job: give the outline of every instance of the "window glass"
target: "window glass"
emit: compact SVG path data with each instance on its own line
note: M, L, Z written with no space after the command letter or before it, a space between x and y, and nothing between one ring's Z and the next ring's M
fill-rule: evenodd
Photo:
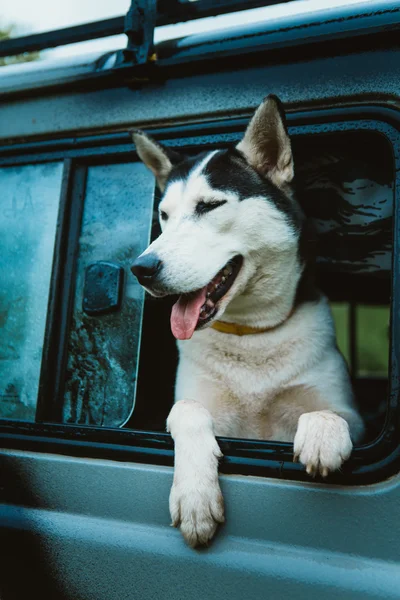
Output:
M349 321L349 303L331 303L331 308L335 325L336 334L338 347L349 365L350 359L349 329L350 324Z
M389 342L390 338L389 327L390 311L388 306L367 306L359 305L356 310L357 354L357 376L362 377L388 377Z
M0 234L0 418L34 420L35 414L51 273L62 172L62 163L50 163L26 166L0 168L1 207Z
M356 367L354 377L381 378L388 378L390 331L389 333L390 317L390 306L356 305L355 310L356 319L355 326L355 355ZM335 325L338 347L349 365L350 363L350 303L331 303L331 307Z
M65 386L65 398L63 410L64 422L88 424L111 427L123 425L129 417L134 407L136 387L138 354L141 332L144 291L129 270L133 260L146 248L149 242L152 221L154 194L154 177L141 162L89 167L79 249L74 310L68 350L69 354ZM83 309L84 290L88 283L87 268L100 262L110 264L115 269L121 268L125 272L121 306L118 310L95 316L86 313Z

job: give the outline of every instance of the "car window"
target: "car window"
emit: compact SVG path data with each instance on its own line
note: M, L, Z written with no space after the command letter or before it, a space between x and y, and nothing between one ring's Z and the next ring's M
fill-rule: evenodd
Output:
M62 173L62 163L49 163L34 165L0 168L1 208L0 231L0 325L1 329L0 344L0 417L7 419L20 419L32 421L35 417L46 318Z
M119 427L127 420L134 408L144 292L142 288L130 273L130 267L134 258L145 249L149 242L153 208L154 177L141 162L110 165L100 165L89 167L88 171L82 223L79 244L75 297L68 349L68 362L65 385L63 413L63 422ZM111 296L117 296L114 305Z

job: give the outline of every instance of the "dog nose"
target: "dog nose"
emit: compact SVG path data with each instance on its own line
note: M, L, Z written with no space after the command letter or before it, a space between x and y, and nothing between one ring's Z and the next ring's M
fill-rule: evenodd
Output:
M139 282L144 285L151 283L154 277L160 270L162 265L162 261L154 254L149 253L138 257L133 264L131 268L132 273L136 276Z

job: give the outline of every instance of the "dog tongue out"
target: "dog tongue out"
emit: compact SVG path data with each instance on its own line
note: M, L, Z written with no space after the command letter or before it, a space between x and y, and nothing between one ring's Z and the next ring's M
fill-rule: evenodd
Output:
M181 295L178 300L173 306L171 314L171 330L176 339L183 340L191 339L195 329L199 318L200 310L206 299L206 294L207 286L192 294Z

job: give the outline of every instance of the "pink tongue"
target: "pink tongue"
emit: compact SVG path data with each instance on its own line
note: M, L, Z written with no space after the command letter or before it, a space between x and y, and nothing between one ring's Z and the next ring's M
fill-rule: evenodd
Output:
M201 307L204 303L206 299L206 293L207 285L204 288L193 294L187 295L181 295L178 300L173 306L171 314L171 330L176 339L183 340L190 339L192 336L197 324Z

